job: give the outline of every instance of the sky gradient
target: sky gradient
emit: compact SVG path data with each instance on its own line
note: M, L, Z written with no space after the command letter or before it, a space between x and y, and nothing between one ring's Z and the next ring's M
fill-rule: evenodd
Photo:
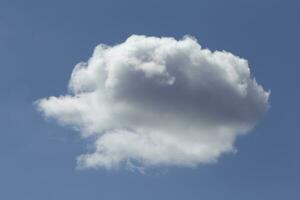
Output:
M299 122L299 65L299 37L300 33L299 22L300 14L298 1L240 1L236 0L224 1L126 1L15 1L1 0L0 5L0 56L1 60L0 73L1 102L0 165L0 198L9 200L20 199L30 200L41 199L49 200L110 199L211 199L262 200L297 199L300 195ZM144 175L129 172L125 170L108 171L104 169L94 170L76 170L76 156L86 152L86 142L81 140L76 132L59 126L51 120L45 121L32 104L35 100L48 96L57 96L66 93L68 81L75 64L89 58L95 46L101 43L112 45L122 42L132 34L141 34L151 36L169 36L180 39L187 34L194 36L199 40L202 46L214 50L226 50L249 60L251 71L260 84L267 90L271 90L270 109L252 132L246 136L238 138L235 145L238 150L236 154L222 155L217 164L205 165L193 169L177 167L153 170Z

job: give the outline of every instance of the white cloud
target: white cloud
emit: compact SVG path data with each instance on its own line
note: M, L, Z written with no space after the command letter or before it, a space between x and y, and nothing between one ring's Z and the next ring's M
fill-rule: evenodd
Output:
M123 43L113 46L100 45L96 47L92 57L85 63L80 63L75 66L69 83L70 93L64 96L45 98L37 101L38 109L48 118L53 118L63 125L70 125L80 132L83 137L93 138L94 144L94 151L78 157L78 167L96 168L100 167L109 168L123 166L141 168L152 166L195 166L216 161L221 154L234 151L234 142L237 136L250 130L267 109L269 93L265 91L251 76L247 60L241 58L225 51L218 51L212 52L208 49L203 49L194 38L186 37L178 41L173 38L166 38L150 37L133 35Z

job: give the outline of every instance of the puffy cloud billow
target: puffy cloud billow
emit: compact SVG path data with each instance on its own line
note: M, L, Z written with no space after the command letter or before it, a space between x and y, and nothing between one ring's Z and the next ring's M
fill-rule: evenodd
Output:
M53 118L61 124L73 127L80 132L82 138L91 138L94 147L92 151L78 157L78 166L84 168L105 168L109 169L122 166L139 169L147 167L164 166L187 166L191 167L207 163L215 162L221 154L235 151L234 143L237 136L248 132L268 109L268 100L269 94L251 76L247 60L225 51L211 51L200 46L195 38L185 36L182 40L166 37L152 37L133 35L124 42L114 46L109 46L101 44L96 47L92 56L88 61L77 64L72 72L69 84L69 93L63 96L40 99L35 103L46 118Z

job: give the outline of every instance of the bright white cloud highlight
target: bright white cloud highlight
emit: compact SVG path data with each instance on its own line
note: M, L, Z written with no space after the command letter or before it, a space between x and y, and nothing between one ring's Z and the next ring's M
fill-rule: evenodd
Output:
M193 37L185 37L179 41L172 38L149 37L133 35L123 43L113 46L108 46L101 44L95 48L93 55L88 61L77 64L73 70L69 84L70 93L64 96L44 98L36 102L39 110L43 113L45 117L57 120L60 124L72 126L78 130L83 137L90 137L94 143L94 150L78 157L78 167L95 168L103 167L108 169L122 166L141 168L152 166L195 166L216 161L221 154L234 151L234 142L238 135L245 133L251 129L268 108L268 99L269 95L251 76L247 60L241 58L225 51L217 51L213 52L208 49L203 49Z

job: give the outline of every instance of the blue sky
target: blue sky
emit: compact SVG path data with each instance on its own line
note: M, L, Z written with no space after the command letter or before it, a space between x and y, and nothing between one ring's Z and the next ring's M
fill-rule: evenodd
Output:
M1 65L0 69L1 107L0 117L1 121L0 146L0 199L20 199L70 200L85 199L217 199L262 199L297 199L300 195L299 187L300 183L299 110L299 43L300 29L298 23L300 15L299 2L290 0L284 1L240 1L236 0L224 1L211 0L197 1L68 1L15 1L1 0L0 5L0 51ZM250 64L251 71L260 84L266 89L271 90L270 109L252 132L246 136L239 137L236 143L238 154L222 155L217 164L205 165L193 169L182 167L173 167L151 171L144 175L129 172L125 170L108 171L104 169L94 170L76 170L76 156L85 152L87 142L81 140L76 132L59 126L52 121L45 121L31 103L37 99L52 95L57 96L66 93L68 81L75 64L88 59L97 44L102 43L111 45L122 42L132 34L142 34L152 36L170 36L179 39L188 34L196 37L202 46L215 50L226 50L247 59Z

